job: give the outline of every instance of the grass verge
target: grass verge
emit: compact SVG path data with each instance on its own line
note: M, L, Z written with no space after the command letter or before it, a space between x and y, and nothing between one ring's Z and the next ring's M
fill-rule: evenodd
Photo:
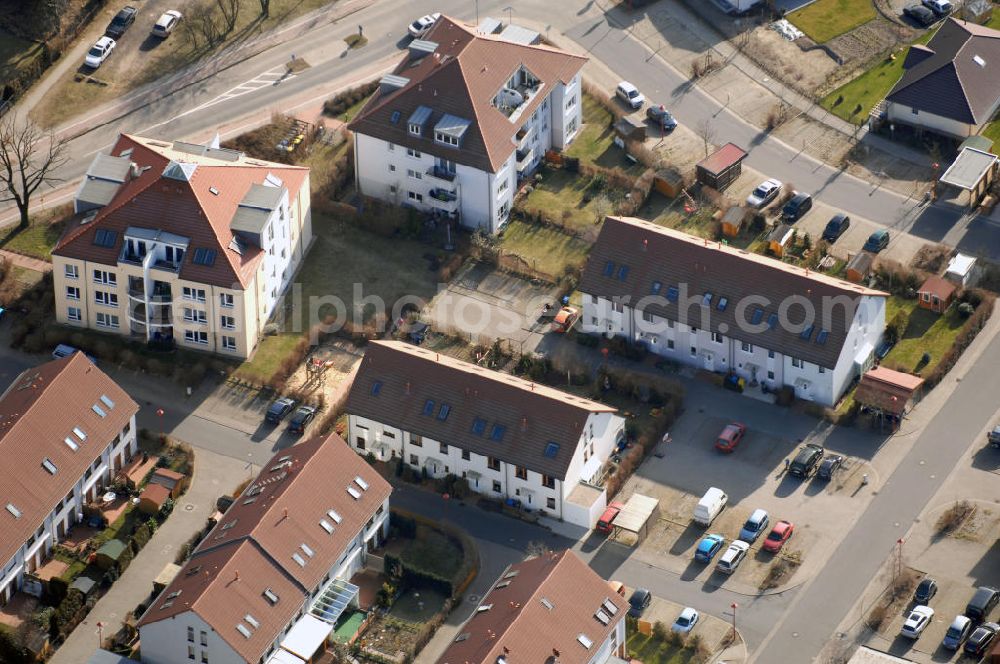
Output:
M72 215L72 206L66 205L43 211L34 215L31 220L31 224L27 229L19 230L14 226L0 242L0 248L16 253L46 261L51 261L51 252L60 237L66 222Z
M634 176L640 175L645 170L642 166L626 160L622 149L613 144L614 132L611 127L613 116L599 101L584 92L582 96L583 110L582 114L584 125L565 153L569 156L578 158L583 162L607 168L617 167Z
M787 19L814 41L818 43L824 43L861 25L875 18L876 13L871 0L818 0L802 9L788 14Z
M884 363L902 370L928 375L952 346L965 321L959 313L956 305L951 306L944 314L938 314L915 306L914 301L914 307L910 313L907 327L901 338L885 358ZM923 363L923 357L926 352L929 356L929 361Z

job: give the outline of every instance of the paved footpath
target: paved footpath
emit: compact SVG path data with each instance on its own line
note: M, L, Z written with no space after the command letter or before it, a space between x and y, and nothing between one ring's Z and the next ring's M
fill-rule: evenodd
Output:
M13 265L33 270L44 273L51 271L52 265L50 262L31 257L26 256L6 250L0 249L0 258L8 261Z

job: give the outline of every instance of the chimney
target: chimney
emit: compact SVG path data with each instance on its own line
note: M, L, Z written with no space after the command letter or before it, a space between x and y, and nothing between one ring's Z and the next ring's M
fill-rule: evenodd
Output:
M289 509L285 508L283 510L283 518L286 519L288 518L288 510Z
M522 431L526 431L527 425L527 418L523 416L521 425L522 427Z
M648 247L648 239L644 238L642 242L643 247L643 251L646 251Z
M405 383L405 391L408 396L410 393L410 383L409 381Z
M235 576L234 581L238 581L240 577L239 574L239 570L236 570L235 572Z

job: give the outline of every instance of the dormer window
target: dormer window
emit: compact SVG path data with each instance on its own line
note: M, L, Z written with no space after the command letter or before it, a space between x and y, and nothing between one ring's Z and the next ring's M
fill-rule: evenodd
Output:
M471 125L471 121L449 114L445 114L439 119L434 128L435 134L435 140L437 143L453 147L458 147L464 134Z
M409 133L412 135L419 136L421 135L421 125L411 122L408 126Z
M428 121L432 113L431 108L424 106L418 106L416 110L409 116L407 123L409 135L418 136L422 136L422 131L424 126Z
M435 132L435 139L437 142L456 147L459 145L459 138L440 132Z

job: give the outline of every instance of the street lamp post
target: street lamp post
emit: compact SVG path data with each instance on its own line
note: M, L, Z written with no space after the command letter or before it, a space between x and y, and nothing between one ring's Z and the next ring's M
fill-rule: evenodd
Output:
M99 640L98 648L103 648L103 623L99 621L97 624Z
M508 16L508 26L511 24L512 20L512 6L507 6L502 10L507 12Z
M475 0L476 14L476 21L477 27L480 23L479 4L479 0Z
M734 601L731 605L732 613L732 639L735 643L736 637L736 633L737 629L736 624L736 620L738 604Z
M903 537L897 540L897 575L901 577L902 571L902 548L904 541Z

